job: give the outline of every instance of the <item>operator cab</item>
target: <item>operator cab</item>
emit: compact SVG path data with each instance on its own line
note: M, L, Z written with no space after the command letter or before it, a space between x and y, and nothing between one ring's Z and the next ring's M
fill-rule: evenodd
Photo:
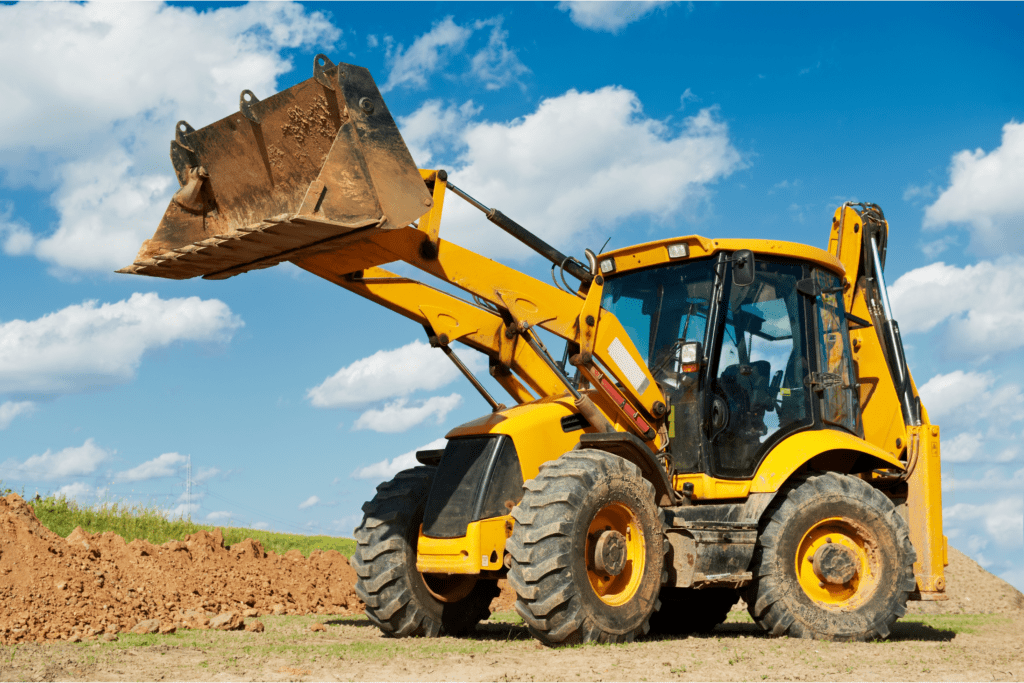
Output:
M819 264L796 259L770 257L743 250L628 271L607 278L601 306L615 315L630 335L666 395L669 408L667 427L672 465L679 474L700 473L723 479L749 479L773 446L792 433L811 428L836 428L861 436L849 338L845 322L840 276Z

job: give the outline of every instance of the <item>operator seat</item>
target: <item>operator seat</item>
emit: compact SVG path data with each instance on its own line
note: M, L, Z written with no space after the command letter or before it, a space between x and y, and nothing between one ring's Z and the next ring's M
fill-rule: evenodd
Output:
M726 367L719 377L718 385L728 404L728 422L716 439L716 448L721 469L730 474L748 474L755 464L762 437L769 433L764 421L765 411L774 406L774 401L769 392L771 367L769 361L761 360L746 365L736 364Z

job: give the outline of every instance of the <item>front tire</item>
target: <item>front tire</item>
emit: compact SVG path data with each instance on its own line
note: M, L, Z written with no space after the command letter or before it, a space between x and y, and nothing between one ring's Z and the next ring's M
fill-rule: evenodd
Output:
M908 595L916 586L913 567L916 556L909 539L908 526L885 495L859 478L831 472L801 475L765 512L752 566L755 579L745 595L752 618L773 635L830 640L864 641L889 636L891 624L905 614Z
M460 635L472 630L478 622L488 619L490 602L499 592L496 580L479 579L474 575L424 575L416 570L416 552L419 530L436 467L417 467L399 473L395 478L378 486L375 497L363 505L364 517L355 534L357 548L351 563L357 574L356 593L365 604L367 617L388 637Z
M518 596L516 608L536 638L549 645L595 642L630 642L649 631L648 620L656 605L664 566L663 533L653 485L642 477L638 467L617 456L602 451L585 449L568 452L559 459L543 464L536 478L525 483L523 501L511 511L516 523L507 545L512 561L507 580Z

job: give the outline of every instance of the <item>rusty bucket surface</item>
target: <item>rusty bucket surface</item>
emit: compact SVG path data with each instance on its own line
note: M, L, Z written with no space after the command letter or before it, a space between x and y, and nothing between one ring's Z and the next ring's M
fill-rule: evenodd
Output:
M183 121L178 123L171 146L171 159L181 187L173 197L153 238L144 242L134 264L118 271L177 279L201 276L210 279L220 279L320 251L343 249L346 240L408 225L428 210L433 201L369 71L349 64L334 64L321 54L314 59L314 77L261 101L248 90L241 92L239 111L197 131Z

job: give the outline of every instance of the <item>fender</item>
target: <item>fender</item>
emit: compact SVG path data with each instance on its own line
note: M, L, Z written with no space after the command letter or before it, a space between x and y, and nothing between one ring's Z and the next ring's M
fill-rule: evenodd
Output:
M607 433L590 433L581 435L579 441L581 447L601 450L617 455L638 466L644 477L654 485L658 504L663 507L673 505L676 501L676 496L665 469L645 443L633 434L622 432L609 432Z
M777 492L794 473L816 457L822 469L851 473L867 471L880 467L904 469L903 463L895 456L851 434L835 430L815 430L794 434L777 445L761 462L751 484L750 493L766 493Z

